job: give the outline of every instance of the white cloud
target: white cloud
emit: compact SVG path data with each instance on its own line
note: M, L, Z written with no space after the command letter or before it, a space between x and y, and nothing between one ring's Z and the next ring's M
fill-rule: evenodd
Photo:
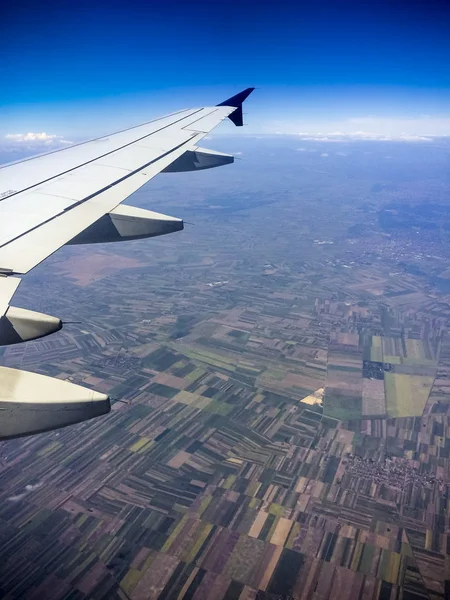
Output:
M26 493L21 493L23 494L14 495L7 498L7 501L12 502L17 502L23 499L26 495Z
M393 135L388 135L381 133L374 133L363 131L356 131L346 133L340 132L322 133L298 134L302 140L309 141L334 142L359 141L397 141L426 142L432 141L435 136L431 135L413 135L404 133Z
M31 492L42 487L43 483L42 482L38 482L34 484L29 484L25 486L25 490L21 493L11 496L7 498L7 501L12 502L18 502L24 498Z
M321 153L320 156L323 157L327 157L330 155L327 153Z
M296 135L300 139L315 141L349 141L360 140L422 142L439 137L450 136L450 114L433 115L433 116L423 114L415 116L404 115L392 116L381 116L367 115L333 119L321 118L291 112L290 114L285 114L285 118L282 122L265 118L264 122L253 124L253 129L259 127L262 133L271 134L277 133L291 135Z
M49 134L45 132L38 133L32 132L28 133L10 133L5 135L5 139L12 142L23 143L35 142L40 143L51 144L55 143L62 144L71 144L70 140L66 140L61 136L53 134Z
M26 493L27 492L33 491L40 488L44 484L41 482L39 482L35 484L29 484L25 486Z
M358 130L361 129L382 135L393 136L414 136L435 137L446 136L450 134L450 116L432 116L423 115L418 117L379 117L373 116L355 117L348 120L349 126Z

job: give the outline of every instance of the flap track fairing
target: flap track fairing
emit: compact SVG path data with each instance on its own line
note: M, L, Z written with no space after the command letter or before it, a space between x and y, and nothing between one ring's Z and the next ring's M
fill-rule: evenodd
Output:
M0 367L0 439L7 439L34 434L74 424L108 413L110 409L110 401L108 396L69 382L42 375L4 367Z
M198 148L194 151L188 151L178 158L170 165L163 170L162 173L169 173L202 170L234 163L234 156L203 148Z
M114 242L153 237L163 235L182 230L184 226L183 220L166 215L143 209L125 205L119 205L116 209L105 215L71 240L67 245Z
M62 323L60 319L55 317L29 310L12 306L9 306L6 312L0 319L0 345L9 345L37 339L51 334L62 329Z

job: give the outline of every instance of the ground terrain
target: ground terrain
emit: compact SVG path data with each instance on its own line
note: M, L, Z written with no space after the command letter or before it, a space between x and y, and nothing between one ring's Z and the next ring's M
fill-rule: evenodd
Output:
M439 599L450 593L450 536L448 511L450 442L450 300L449 145L444 141L416 143L359 142L347 143L305 142L294 136L212 139L209 146L243 155L233 166L202 173L160 176L128 201L194 222L174 236L126 244L65 248L25 278L15 303L77 322L41 341L2 349L1 363L68 379L110 394L114 401L111 415L74 427L0 445L0 587L5 598L142 598L210 600L302 598Z

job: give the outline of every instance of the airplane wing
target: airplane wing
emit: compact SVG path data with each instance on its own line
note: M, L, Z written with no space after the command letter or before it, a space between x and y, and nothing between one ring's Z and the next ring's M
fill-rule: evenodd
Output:
M237 127L243 124L242 103L255 88L249 88L218 105L184 110L123 131L0 168L0 345L12 344L42 337L60 329L63 323L57 318L10 306L10 301L20 282L21 277L64 245L127 240L161 235L183 229L183 220L142 209L119 205L129 196L161 172L178 172L209 168L234 162L232 156L201 148L197 145L211 130L228 117ZM0 439L35 433L87 419L109 411L110 403L106 396L69 383L34 374L0 367Z

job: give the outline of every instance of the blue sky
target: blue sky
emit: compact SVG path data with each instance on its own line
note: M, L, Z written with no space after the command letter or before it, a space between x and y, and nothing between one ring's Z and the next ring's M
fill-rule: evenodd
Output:
M0 10L0 81L7 83L0 87L0 137L29 132L44 132L68 139L89 137L138 123L158 115L191 106L213 104L250 85L259 87L249 102L246 133L305 133L314 134L365 132L383 135L450 134L450 9L445 2L319 2L259 1L159 2L66 2L19 0ZM231 124L224 132L232 132Z

